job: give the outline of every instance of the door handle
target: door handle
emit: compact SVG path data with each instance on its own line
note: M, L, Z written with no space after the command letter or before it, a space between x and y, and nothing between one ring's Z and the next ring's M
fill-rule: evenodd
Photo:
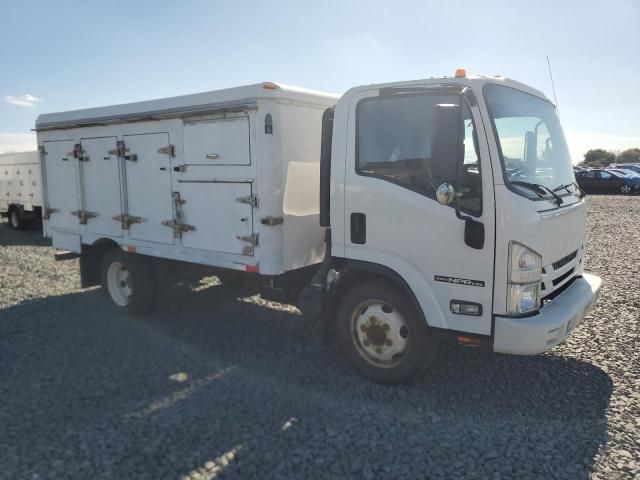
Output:
M351 222L351 242L355 244L366 244L366 215L363 213L352 213L350 218Z
M215 153L211 153L213 154L207 154L206 157L208 159L218 159L219 157L219 155Z

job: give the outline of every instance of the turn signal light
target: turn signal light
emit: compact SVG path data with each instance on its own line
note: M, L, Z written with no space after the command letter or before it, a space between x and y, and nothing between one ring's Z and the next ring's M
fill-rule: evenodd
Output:
M463 68L457 68L455 72L455 77L457 78L466 77L466 70Z

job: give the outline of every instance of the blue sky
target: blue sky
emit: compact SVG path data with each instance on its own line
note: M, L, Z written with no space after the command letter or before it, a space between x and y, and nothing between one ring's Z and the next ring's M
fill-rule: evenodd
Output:
M454 74L456 66L464 66L470 74L505 75L534 86L552 97L545 56L550 55L561 118L575 162L587 148L599 146L615 150L640 145L640 0L515 2L498 0L468 1L300 1L136 1L6 0L0 6L2 25L0 29L0 151L33 149L36 143L30 130L38 113L57 111L177 95L263 81L274 81L340 93L356 85Z

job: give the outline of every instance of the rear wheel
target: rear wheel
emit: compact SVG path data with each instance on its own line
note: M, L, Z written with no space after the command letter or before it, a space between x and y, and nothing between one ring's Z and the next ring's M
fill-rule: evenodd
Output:
M353 365L364 376L379 383L399 383L411 380L426 370L436 357L438 346L437 336L431 331L408 299L394 287L384 282L372 281L360 284L347 293L341 303L338 313L336 331L340 346Z
M12 207L9 213L9 223L12 228L16 230L21 230L24 228L25 222L24 216L20 209L16 207Z
M101 271L103 289L112 302L118 307L136 314L145 314L152 310L156 298L157 284L153 268L150 259L144 256L128 254L117 248L108 252L103 259Z
M631 186L627 185L628 184L624 184L620 187L620 191L623 195L627 195L631 194L632 190Z

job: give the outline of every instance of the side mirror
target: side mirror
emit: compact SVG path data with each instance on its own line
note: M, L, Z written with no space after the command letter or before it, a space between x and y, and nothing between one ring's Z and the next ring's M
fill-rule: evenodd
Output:
M438 186L436 193L436 199L440 204L445 205L449 205L454 201L455 197L455 190L453 186L449 183L445 182Z
M455 182L457 177L458 166L462 161L464 157L464 130L462 112L461 106L453 104L438 104L433 107L431 146L431 174L437 185L439 180L446 182Z

